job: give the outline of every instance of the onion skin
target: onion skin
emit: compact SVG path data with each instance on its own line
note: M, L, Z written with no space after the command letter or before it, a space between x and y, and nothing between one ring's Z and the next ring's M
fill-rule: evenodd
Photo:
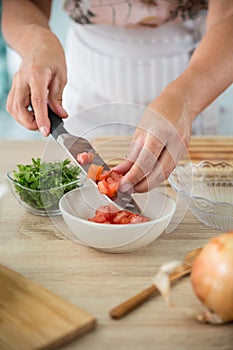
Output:
M209 312L208 312L203 316L202 321L213 323L224 323L233 321L233 231L225 233L211 239L206 245L193 263L191 275L191 281L194 293L207 308Z

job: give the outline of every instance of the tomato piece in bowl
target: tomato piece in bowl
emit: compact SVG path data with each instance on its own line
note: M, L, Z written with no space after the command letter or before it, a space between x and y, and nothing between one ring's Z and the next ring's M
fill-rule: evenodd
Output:
M136 224L149 221L151 220L150 218L139 214L136 214L126 210L120 210L112 204L110 202L110 204L103 206L103 205L98 208L95 213L94 217L88 219L88 221L97 222L95 223L115 224Z

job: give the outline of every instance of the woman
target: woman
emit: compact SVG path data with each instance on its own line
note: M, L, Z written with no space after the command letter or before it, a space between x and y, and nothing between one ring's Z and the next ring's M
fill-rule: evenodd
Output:
M128 88L127 102L138 102L134 99L144 94L144 100L137 103L148 103L148 107L139 122L132 145L125 161L117 169L125 174L121 187L122 191L134 190L140 192L146 191L154 187L167 178L189 145L192 123L199 113L205 108L233 82L233 35L233 2L225 0L209 0L205 34L193 53L187 65L173 75L173 71L166 86L161 86L161 91L156 91L157 84L153 84L153 69L148 73L143 69L136 74L142 78L137 81L124 79L125 84L131 81ZM65 55L57 37L50 31L48 22L50 13L51 1L39 0L30 1L3 0L3 15L2 22L4 35L9 45L21 55L22 63L13 81L7 104L7 108L17 121L29 129L34 130L39 129L43 136L49 135L50 126L47 114L47 102L60 117L65 118L67 113L62 106L62 97L67 77ZM82 75L83 69L77 70L74 75L71 67L78 67L78 63L85 62L85 54L81 60L83 46L90 47L90 39L100 33L98 44L92 39L92 52L95 48L95 53L107 57L104 61L109 68L115 61L110 59L115 55L119 61L130 55L130 50L126 52L125 47L132 44L131 35L150 37L149 46L143 45L143 56L140 49L136 48L132 56L136 51L142 61L151 54L150 61L153 55L153 32L144 29L145 25L161 26L155 29L162 30L171 13L179 15L177 1L96 1L67 1L64 6L72 14L72 7L77 13L73 17L78 23L70 36L71 47L76 45L77 49L67 58L71 63L68 67L68 82L77 81L73 88L82 99L78 102L82 108L97 102L110 102L114 100L114 93L108 94L104 85L105 93L101 94L101 86L96 75L94 79L95 84L85 84L85 79L90 72L86 68L86 74ZM122 23L123 13L121 8L117 17L116 5L123 7L122 3L135 11L136 21L132 20L131 12L127 12ZM160 21L156 12L158 4L168 6L165 17ZM112 39L112 45L104 49L106 41L100 39L106 32ZM193 9L199 9L207 1L192 1ZM191 46L188 37L186 56L196 46L194 41ZM125 45L117 39L126 37L130 39ZM151 88L145 92L145 82L148 78ZM33 104L34 114L28 111L29 102ZM107 9L110 5L113 15L109 16ZM72 56L76 55L76 65L72 64ZM193 15L195 11L188 7L188 14ZM190 1L178 2L190 5ZM82 95L88 85L88 93ZM142 29L142 34L139 34L138 28ZM175 16L177 21L180 21L179 16ZM82 30L81 22L85 23ZM142 17L137 13L144 13ZM76 90L79 85L83 87ZM116 23L110 23L114 19ZM185 33L189 33L188 27ZM140 61L136 69L140 66Z

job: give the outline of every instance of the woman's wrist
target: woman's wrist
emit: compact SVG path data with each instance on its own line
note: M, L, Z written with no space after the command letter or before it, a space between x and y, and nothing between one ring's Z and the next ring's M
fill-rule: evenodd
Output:
M30 24L32 25L28 25L27 29L24 34L23 38L18 43L15 49L23 59L24 57L28 56L30 53L34 52L41 51L44 49L43 48L49 47L51 50L54 46L61 49L61 45L58 39L54 33L48 28L41 26L37 24Z
M180 117L184 117L190 125L195 118L195 112L193 108L192 101L187 93L184 88L181 88L182 83L177 80L167 86L162 92L156 99L152 101L148 107L157 112L175 124Z

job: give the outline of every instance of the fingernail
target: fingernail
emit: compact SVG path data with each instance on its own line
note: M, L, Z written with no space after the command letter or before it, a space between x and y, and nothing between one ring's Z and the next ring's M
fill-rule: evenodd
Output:
M65 117L65 116L69 116L68 115L67 111L62 107L64 106L59 105L59 109L61 114Z
M122 182L119 187L119 190L122 192L128 192L133 191L133 187L131 183L127 181L122 181Z
M48 135L48 131L46 127L43 126L39 127L39 129L40 133L44 136L47 136Z

